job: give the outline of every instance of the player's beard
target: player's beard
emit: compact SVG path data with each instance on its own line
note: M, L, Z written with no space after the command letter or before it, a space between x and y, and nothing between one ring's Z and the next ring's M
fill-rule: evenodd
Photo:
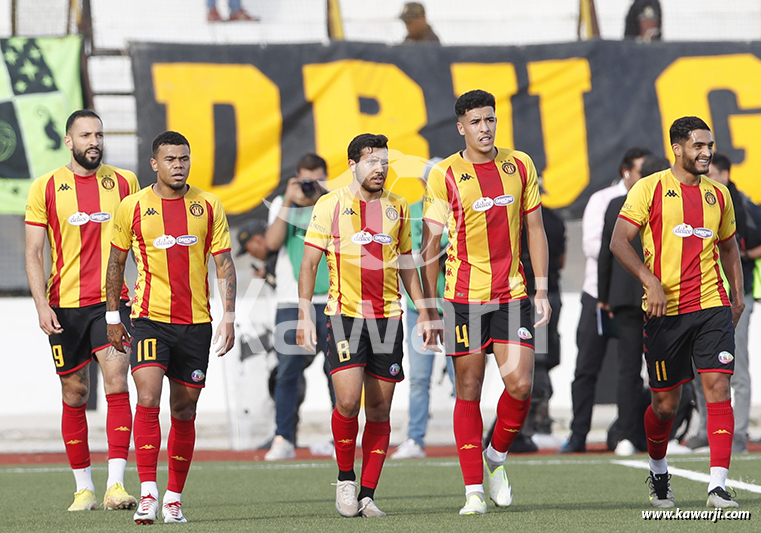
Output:
M696 176L704 175L707 173L708 169L704 171L699 170L697 165L697 161L698 157L694 157L696 158L689 160L685 160L683 166L684 170ZM711 161L713 156L709 157L709 167Z
M373 174L372 176L369 176L362 181L361 186L364 190L370 193L376 193L382 190L385 183L385 177L383 181L380 185L375 184L372 180L377 175Z
M76 148L73 148L72 153L74 160L81 166L87 170L94 170L98 168L101 163L103 154L102 150L98 148L89 148L85 151L81 151ZM86 152L90 150L90 149L94 149L98 150L98 154L97 158L93 159L89 159Z

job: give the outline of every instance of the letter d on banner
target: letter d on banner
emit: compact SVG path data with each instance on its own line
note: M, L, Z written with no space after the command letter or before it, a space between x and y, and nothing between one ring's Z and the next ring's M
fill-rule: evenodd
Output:
M187 137L191 145L192 168L189 182L218 196L229 214L243 213L255 208L280 182L282 115L280 109L280 94L277 86L252 65L236 65L180 63L168 64L155 63L152 68L156 101L166 106L167 129L178 131ZM213 185L215 149L225 149L215 143L214 104L231 105L235 113L237 153L234 176L230 183L218 186Z

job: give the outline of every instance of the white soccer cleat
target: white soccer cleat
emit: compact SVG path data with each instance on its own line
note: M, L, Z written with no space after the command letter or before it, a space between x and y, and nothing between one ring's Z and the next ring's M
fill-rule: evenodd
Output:
M484 473L488 479L490 499L499 507L506 507L510 506L513 500L512 490L508 479L504 469L504 465L500 465L492 473L489 469L484 451L483 458L483 465Z
M266 453L264 457L266 461L277 461L281 460L292 459L296 457L295 446L285 438L277 434L273 440L270 450Z
M181 507L182 503L178 501L166 503L162 506L162 514L164 519L164 523L186 523L187 521L182 512Z
M486 514L487 506L482 494L474 493L467 498L466 505L460 509L459 514L462 515L467 515Z
M134 521L138 524L150 525L156 522L159 505L157 499L150 495L141 496L137 509L133 516Z
M425 450L412 439L408 439L402 443L390 457L392 459L424 458L427 456Z
M357 485L356 481L337 481L336 486L336 500L335 505L340 514L345 517L356 517L359 511L359 505L357 497Z
M359 503L360 505L358 514L362 517L385 517L386 513L380 510L375 503L373 499L369 497L364 497Z

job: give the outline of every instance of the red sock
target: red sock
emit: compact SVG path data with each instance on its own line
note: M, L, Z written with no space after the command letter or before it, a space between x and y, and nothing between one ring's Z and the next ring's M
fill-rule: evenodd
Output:
M171 428L169 433L167 446L168 458L168 482L167 489L171 492L182 493L190 468L193 455L196 435L195 432L195 414L192 420L184 421L172 417L171 422Z
M161 430L159 420L160 407L145 407L138 404L136 408L133 429L133 436L135 448L135 456L140 482L156 481L156 474L159 451L161 443Z
M465 485L481 484L483 482L482 447L483 422L480 411L480 401L467 401L457 398L454 410L453 424L456 443L458 450L458 456L464 480Z
M108 405L106 426L108 445L108 459L127 459L132 429L132 413L128 392L124 392L105 395Z
M646 411L644 419L645 430L647 438L648 452L650 457L655 460L659 460L665 457L673 422L673 418L666 421L662 421L657 417L652 409L652 405L649 405Z
M80 407L72 407L63 402L63 407L61 429L67 455L70 465L72 469L82 469L90 466L90 454L88 442L88 428L86 414L86 404Z
M734 421L733 410L730 399L722 402L706 403L707 413L706 425L710 450L710 467L723 467L728 469L730 465L734 427Z
M358 417L348 418L341 415L336 408L333 411L331 424L338 467L340 471L353 471L356 446L356 439L358 432Z
M364 429L362 446L363 458L361 480L361 486L373 489L377 487L389 445L390 431L390 422L375 422L367 421Z
M509 448L519 433L524 423L528 413L530 404L530 397L524 400L518 400L514 398L505 390L498 401L497 408L497 419L492 436L491 443L496 451L503 453L507 452Z

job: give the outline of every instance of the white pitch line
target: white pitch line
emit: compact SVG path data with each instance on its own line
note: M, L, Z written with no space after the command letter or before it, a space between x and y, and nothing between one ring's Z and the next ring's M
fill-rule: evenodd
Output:
M669 467L668 472L669 474L700 482L708 483L711 477L707 474L679 468ZM761 493L761 486L745 482L728 479L725 484L730 487L756 493ZM610 463L635 468L649 470L649 463L643 461L621 460L615 460Z

